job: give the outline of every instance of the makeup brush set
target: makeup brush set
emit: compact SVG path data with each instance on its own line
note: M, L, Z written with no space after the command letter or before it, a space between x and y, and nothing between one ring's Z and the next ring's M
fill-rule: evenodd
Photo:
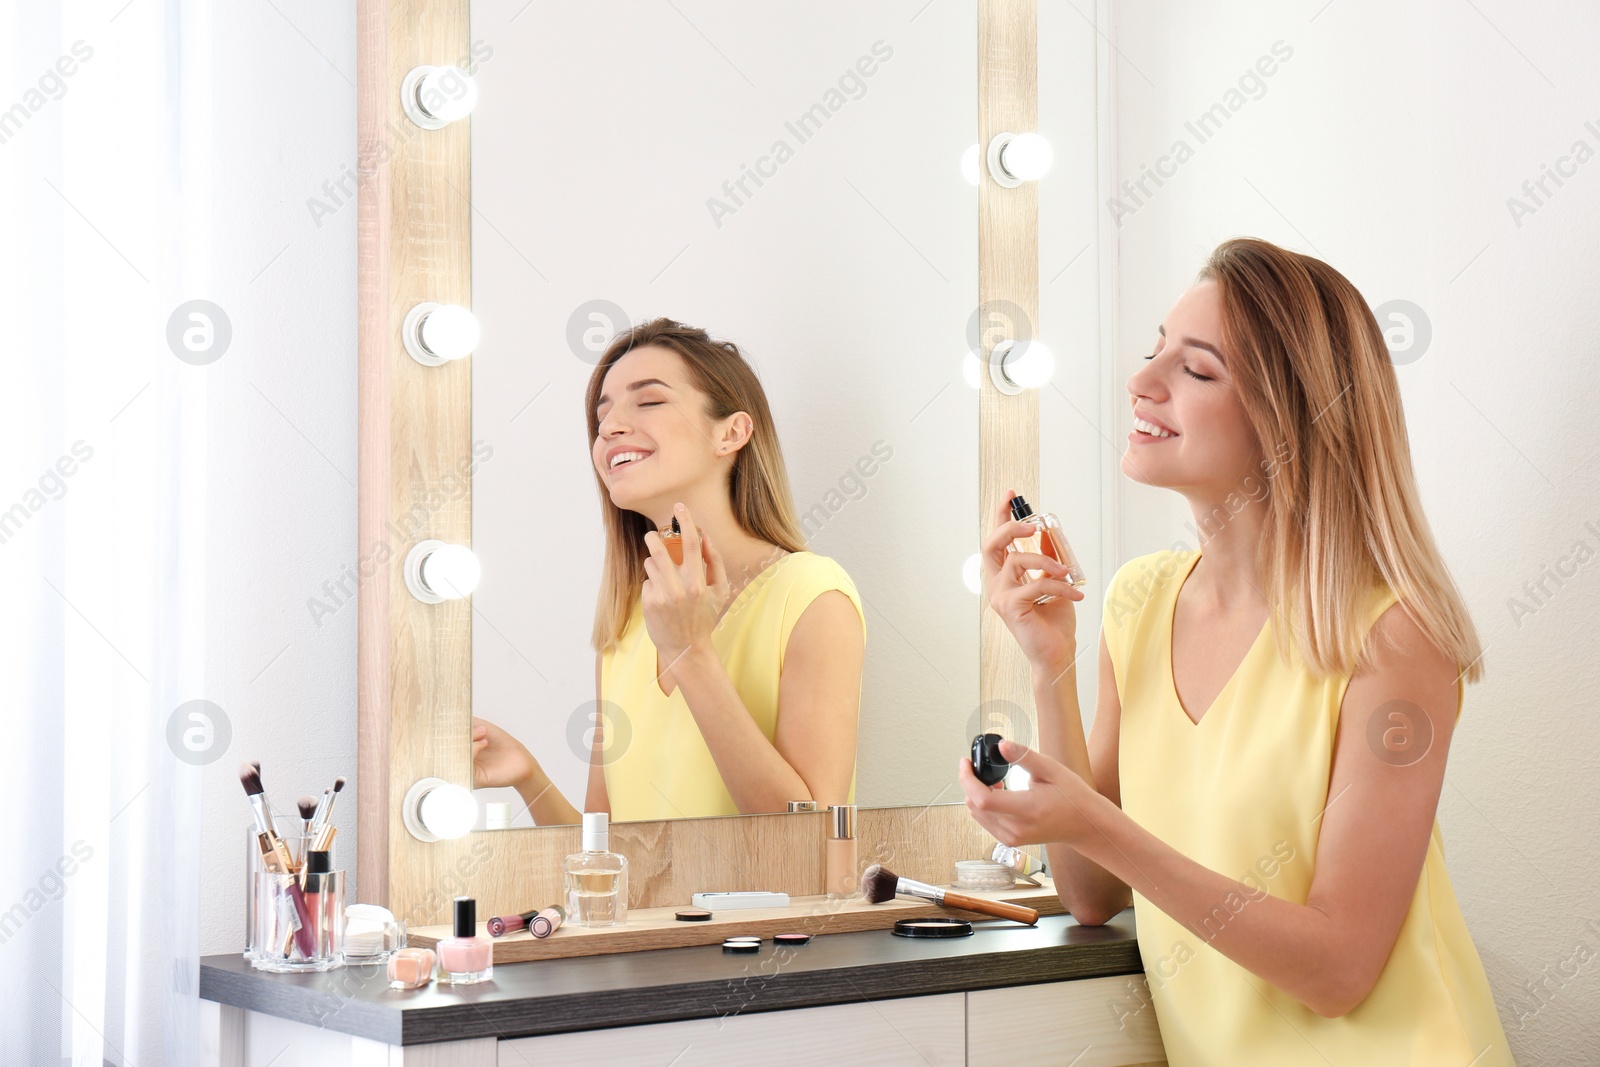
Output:
M341 776L317 798L303 795L297 802L299 834L280 834L264 789L259 761L242 763L239 777L253 816L258 864L248 865L250 904L247 910L249 925L246 955L255 967L272 970L322 970L342 964L343 872L331 869L331 848L338 829L330 822L334 803L348 780Z

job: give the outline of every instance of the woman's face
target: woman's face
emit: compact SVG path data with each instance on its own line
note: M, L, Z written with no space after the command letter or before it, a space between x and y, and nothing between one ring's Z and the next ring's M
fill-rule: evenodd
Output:
M661 346L646 346L633 350L615 362L606 373L597 405L598 433L592 448L592 459L616 506L641 513L660 523L676 502L693 498L692 488L722 475L722 470L747 438L749 419L742 411L716 423L707 416L707 397L695 387L681 356Z
M1131 479L1157 487L1208 489L1229 493L1255 470L1261 450L1231 377L1221 343L1221 306L1215 282L1205 281L1186 291L1170 310L1154 341L1153 356L1127 381L1136 423L1122 460L1122 470ZM1147 433L1149 422L1172 436Z

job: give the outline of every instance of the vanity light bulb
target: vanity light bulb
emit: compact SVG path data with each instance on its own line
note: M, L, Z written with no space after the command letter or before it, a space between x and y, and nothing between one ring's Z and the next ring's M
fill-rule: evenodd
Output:
M996 343L991 353L990 364L991 379L998 390L1008 395L1016 395L1027 389L1038 388L1050 379L1054 372L1055 359L1048 347L1038 340L1016 341L1006 339Z
M1053 354L1042 342L1034 340L1017 344L1008 355L1003 368L1005 375L1023 389L1037 388L1048 382L1054 372L1055 362Z
M429 604L437 604L449 599L463 598L471 594L481 579L481 565L469 548L436 540L426 540L412 547L404 560L403 575L408 589L416 599Z
M414 782L406 793L401 806L402 820L407 830L417 839L428 843L459 838L470 832L477 821L477 803L471 791L462 786L434 777L427 777Z
M432 552L421 562L420 569L423 583L436 593L448 599L462 598L471 594L481 579L481 565L471 550L462 545L446 544Z
M962 568L962 580L969 591L975 595L982 594L982 580L981 559L979 553L973 553L965 562Z
M479 341L480 331L478 322L470 311L458 305L444 305L426 315L421 323L420 332L422 343L428 351L446 360L463 358L471 353Z
M477 818L477 804L470 791L458 785L444 783L429 790L422 798L419 805L419 817L424 826L438 838L446 840L459 838L470 832Z
M411 70L402 82L401 93L403 111L415 124L425 129L436 130L467 116L476 104L478 91L475 81L464 71L455 66L420 66Z
M981 153L979 144L973 144L964 153L960 164L962 176L971 186L978 187L981 179L980 168Z
M1023 181L1036 181L1048 172L1053 162L1053 151L1044 137L1037 133L1026 133L1015 136L1001 148L1000 157L1002 167L1013 176Z

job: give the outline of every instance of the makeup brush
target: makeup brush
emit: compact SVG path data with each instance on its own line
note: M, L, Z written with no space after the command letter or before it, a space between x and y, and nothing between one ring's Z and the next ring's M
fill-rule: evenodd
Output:
M302 795L296 803L302 823L302 842L300 848L300 855L296 856L297 864L303 864L305 858L304 854L309 848L313 821L318 807L318 801L310 795Z
M1017 905L975 897L899 876L879 863L866 868L861 877L861 885L866 900L873 904L883 903L899 895L917 897L939 905L983 913L1032 925L1037 924L1038 912L1033 909Z
M326 794L326 802L319 814L319 819L313 827L316 843L315 847L319 850L326 850L332 839L331 813L337 797L348 781L343 775L335 778L331 791Z

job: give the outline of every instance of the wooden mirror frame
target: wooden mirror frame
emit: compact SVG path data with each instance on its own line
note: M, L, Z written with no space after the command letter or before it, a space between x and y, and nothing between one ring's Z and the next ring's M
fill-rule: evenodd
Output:
M358 592L358 875L362 900L385 903L412 926L446 922L453 895L475 895L481 916L521 910L560 898L560 860L579 846L578 826L553 826L470 834L458 840L424 844L404 829L399 804L410 784L427 776L470 785L472 600L426 605L410 596L402 576L406 551L423 539L471 544L471 492L444 492L461 481L472 455L471 358L427 368L408 356L399 333L407 311L422 300L471 306L470 118L430 132L412 124L400 107L400 83L414 66L456 63L471 55L468 0L358 0L358 135L359 547L379 568ZM631 907L680 904L702 889L769 889L804 895L821 893L825 813L619 823L612 830L613 848L632 858ZM1002 132L1037 128L1037 0L978 0L979 144ZM898 873L932 882L948 882L954 859L987 855L994 840L971 820L961 802L912 807L860 809L858 826L861 863L890 862ZM979 305L1006 301L1038 321L1037 184L1003 189L984 173L979 192ZM1009 486L1034 497L1039 477L1038 391L1006 396L981 374L979 497L975 507L977 539L991 526L990 512ZM980 596L980 702L1003 700L1031 708L1030 668Z

